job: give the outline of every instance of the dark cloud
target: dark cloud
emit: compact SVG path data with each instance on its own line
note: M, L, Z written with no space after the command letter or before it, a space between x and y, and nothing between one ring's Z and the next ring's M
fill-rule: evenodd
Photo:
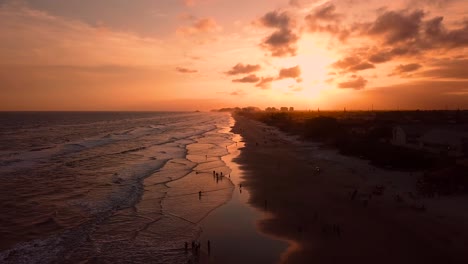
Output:
M199 71L195 70L181 67L176 67L176 70L181 73L196 73Z
M419 76L441 79L468 79L468 59L444 59L430 65L433 68L422 72L417 75Z
M336 21L338 20L343 16L337 13L336 14L336 9L335 5L331 4L327 4L318 9L314 12L314 16L316 19L328 21Z
M442 34L444 30L442 23L443 19L443 17L436 17L426 22L425 23L425 34L430 35L434 35L438 36Z
M382 51L382 52L375 53L370 55L368 59L370 62L375 63L383 63L391 60L392 58L391 54L390 54L386 52Z
M294 24L292 19L287 12L272 11L266 14L259 20L260 24L266 27L274 28L276 29L273 33L266 37L260 45L261 47L270 51L272 56L278 57L291 56L295 56L297 49L296 44L299 39L299 35L296 34L293 30Z
M297 82L301 82L303 80L300 78L301 74L301 70L299 66L297 64L297 66L289 68L284 68L280 70L279 74L277 79L279 80L289 78L296 79Z
M361 61L361 59L354 56L349 56L337 61L331 65L335 68L342 69L347 69L351 67L360 63Z
M369 61L373 63L383 63L392 60L394 57L406 55L410 54L411 55L415 55L419 53L417 50L410 50L409 48L405 47L395 47L397 48L393 48L385 49L385 48L373 53L370 53L370 55L368 58Z
M368 34L373 35L379 35L384 36L386 44L394 44L403 41L414 39L417 37L420 30L422 20L424 16L424 12L421 10L417 10L410 13L404 11L400 12L394 11L389 11L385 12L377 18L375 22L371 25L368 31Z
M272 56L277 57L283 57L288 55L295 56L297 51L297 47L295 45L300 37L289 29L282 29L277 31L276 31L264 40L260 46L270 51Z
M360 63L355 65L351 67L350 68L349 70L353 72L357 71L361 71L363 70L375 68L376 67L372 64L368 62L362 62Z
M305 17L305 20L312 23L316 23L325 21L332 22L340 22L343 16L343 15L336 12L336 8L334 4L329 3L318 7Z
M416 71L422 67L423 66L417 63L412 63L410 64L406 64L404 65L402 64L396 67L393 72L390 76L396 75L405 76L407 73Z
M291 19L288 14L287 12L271 11L266 14L262 17L260 18L260 22L263 26L282 29L289 28L291 24Z
M328 3L319 7L306 16L305 19L307 26L307 30L310 32L326 32L338 37L342 41L346 40L350 34L351 30L345 27L342 21L343 15L336 12L336 6Z
M233 82L246 83L255 83L261 80L260 79L260 78L255 75L256 74L252 74L250 75L249 75L239 79L235 79L231 81Z
M346 57L341 60L339 60L332 64L332 67L343 70L345 72L353 72L360 71L368 69L375 68L376 67L372 64L366 61L362 61L360 57L354 56L350 56Z
M417 55L425 51L439 49L454 49L468 46L468 21L463 22L461 27L450 30L445 27L443 23L443 17L439 16L424 20L425 14L422 10L412 11L414 12L400 11L388 11L382 14L373 22L365 26L367 29L364 34L372 37L376 36L380 38L375 41L376 47L380 47L378 51L373 53L369 56L369 61L376 63L380 63L392 60L394 57L403 56L410 56Z
M468 21L464 21L463 26L460 28L452 30L447 30L443 24L443 17L437 17L430 20L425 23L425 29L424 34L421 41L420 46L427 49L441 47L450 49L455 48L468 46Z
M423 56L429 52L443 52L449 50L461 50L468 47L468 20L458 24L458 28L447 29L444 25L443 21L443 17L438 17L426 18L427 14L421 10L412 11L404 10L398 11L387 11L380 13L376 19L369 23L362 23L359 27L356 34L362 37L369 36L370 43L355 48L349 51L348 55L333 64L332 67L342 70L342 73L353 72L373 68L376 64L383 63L399 59L414 59ZM402 68L398 68L390 75L406 75L407 72ZM434 72L425 71L429 74L434 74Z
M239 63L234 66L233 66L231 70L227 71L226 74L229 75L245 74L255 72L261 69L261 66L257 64L258 65L245 64L247 65L241 64L243 63Z
M380 9L377 18L370 22L351 23L345 23L343 14L339 13L334 4L328 3L313 10L305 17L308 32L327 32L343 41L347 40L350 36L361 37L368 37L369 42L349 52L347 57L356 57L362 60L352 62L342 59L332 66L347 71L356 71L373 68L372 64L383 63L399 58L412 58L423 55L429 51L452 50L468 47L468 20L452 24L457 26L448 29L444 24L444 18L440 16L428 17L429 13L419 9L391 10ZM420 3L424 2L428 4L444 5L452 0L419 0ZM361 52L364 48L368 52Z
M368 81L366 80L361 76L356 76L356 77L350 80L344 82L338 83L338 87L341 88L346 88L355 89L357 90L365 88L365 85L366 87Z
M262 77L260 81L256 84L256 87L258 87L262 89L269 89L271 86L272 80L273 82L275 78L271 77Z

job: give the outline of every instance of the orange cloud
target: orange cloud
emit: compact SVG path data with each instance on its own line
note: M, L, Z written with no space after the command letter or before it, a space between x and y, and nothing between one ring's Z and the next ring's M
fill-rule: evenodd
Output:
M365 88L366 85L368 81L366 80L361 76L354 76L354 79L344 82L338 83L338 87L341 88L349 88L358 90L361 89Z
M448 59L440 59L428 65L428 66L432 68L418 74L419 77L424 77L442 79L461 79L468 80L468 59L446 58Z
M176 70L181 73L197 73L198 71L199 70L195 70L181 67L176 67Z
M207 17L209 18L201 18L193 22L192 25L188 26L183 26L178 28L177 31L178 34L187 35L192 35L202 33L207 33L219 31L221 30L221 28L216 21L212 18Z
M389 75L392 76L397 75L404 76L407 74L407 73L416 71L422 67L423 66L417 63L412 63L410 64L401 64L395 68L392 74Z
M355 56L350 56L346 57L341 60L339 60L332 64L332 67L343 70L345 72L352 72L361 71L363 70L375 68L376 67L372 64L366 61L362 61L359 57Z
M343 41L347 39L351 33L351 30L347 28L343 20L344 15L336 12L336 6L333 4L327 3L315 9L309 14L305 18L306 23L306 27L309 32L326 32L338 37L339 40Z
M231 81L233 82L244 83L255 83L261 80L260 79L260 78L255 75L256 74L252 74L250 75L249 75L239 79L235 79Z
M386 44L393 44L404 41L414 39L419 33L421 25L422 20L424 16L424 12L421 10L417 10L410 13L405 11L401 12L393 11L388 11L379 16L376 20L370 27L367 34L374 35L379 35L384 36L384 40Z
M459 50L468 47L468 21L460 22L458 27L453 29L447 29L443 22L443 17L439 16L428 19L425 19L427 13L422 10L411 11L404 10L402 11L387 11L379 15L373 22L367 23L363 23L358 29L361 37L367 37L370 42L354 49L351 52L355 57L358 53L372 63L384 63L402 57L414 57L431 51L444 50ZM369 53L369 47L373 48Z
M262 89L269 89L271 87L271 83L273 82L275 78L271 77L262 77L258 83L257 82L256 87L258 87Z
M255 72L261 69L261 66L257 64L258 65L253 65L247 64L245 65L241 63L239 63L234 66L233 66L231 70L227 71L226 74L229 75L245 74Z
M271 55L276 57L295 56L297 51L297 47L296 44L300 38L292 29L295 24L293 20L287 12L272 11L266 14L259 19L259 24L271 28L277 28L274 32L263 40L263 41L260 45L261 47L270 51Z
M277 79L279 80L289 78L296 79L297 82L301 82L302 80L300 79L301 73L300 67L297 64L297 66L289 68L284 68L280 70L279 74Z

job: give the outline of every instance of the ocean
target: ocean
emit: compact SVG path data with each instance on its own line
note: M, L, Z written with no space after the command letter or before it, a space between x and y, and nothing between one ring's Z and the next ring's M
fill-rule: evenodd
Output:
M221 158L229 153L228 146L234 144L233 135L229 130L234 121L227 113L151 112L2 112L0 119L0 263L7 263L170 263L186 263L192 256L184 250L184 243L196 239L201 233L200 222L210 212L230 200L234 186L230 181L213 181L213 170L229 175L230 170Z

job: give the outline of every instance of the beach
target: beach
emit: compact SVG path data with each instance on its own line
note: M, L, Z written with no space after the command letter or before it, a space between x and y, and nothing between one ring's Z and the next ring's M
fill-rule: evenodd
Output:
M243 185L250 190L251 196L249 202L257 208L271 213L274 217L258 222L258 227L262 232L293 242L281 258L281 263L468 263L468 256L465 250L468 243L468 234L466 205L468 200L466 196L437 197L429 198L418 195L415 187L419 174L415 173L383 170L370 165L364 160L341 155L334 150L325 148L316 143L302 141L297 138L286 135L276 129L259 122L234 114L236 122L232 132L240 134L245 142L245 146L236 160L244 171L245 175Z
M188 263L342 263L467 263L468 257L464 250L468 240L467 196L421 197L414 190L420 173L389 171L370 166L367 161L341 155L335 150L285 134L277 129L239 115L222 113L57 113L8 114L1 132L4 149L1 155L0 179L2 195L0 199L1 223L0 263ZM22 121L28 118L32 119L26 127Z

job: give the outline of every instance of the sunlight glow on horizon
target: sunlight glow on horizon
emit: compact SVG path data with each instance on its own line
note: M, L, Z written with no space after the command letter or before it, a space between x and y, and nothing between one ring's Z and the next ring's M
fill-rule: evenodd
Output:
M282 103L301 108L320 106L340 109L342 105L366 109L371 101L386 108L398 107L400 100L409 108L437 108L447 104L468 109L468 95L464 92L468 86L468 61L465 56L468 44L464 35L468 34L468 26L463 23L468 4L460 0L455 0L438 5L422 0L416 5L403 0L389 2L387 9L378 9L386 5L380 1L357 2L353 5L339 1L295 1L294 5L285 0L251 2L240 0L236 5L226 0L194 2L190 5L184 5L183 1L146 1L109 6L108 12L103 13L106 2L84 2L77 8L75 3L59 4L58 0L5 0L0 5L0 88L0 110L152 110L179 109L208 110L219 107L257 105L261 107L276 106ZM238 64L252 66L227 75Z

